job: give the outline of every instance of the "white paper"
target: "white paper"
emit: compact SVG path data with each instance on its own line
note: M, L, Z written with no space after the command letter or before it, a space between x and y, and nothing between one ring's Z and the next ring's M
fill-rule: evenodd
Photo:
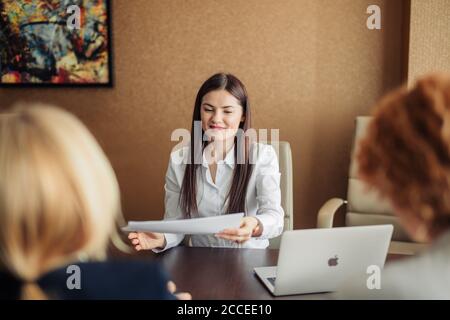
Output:
M127 226L121 229L124 231L129 232L135 231L142 232L174 233L185 234L213 234L229 228L239 228L241 220L245 213L235 213L233 214L226 214L218 216L198 218L175 220L144 221L129 221Z

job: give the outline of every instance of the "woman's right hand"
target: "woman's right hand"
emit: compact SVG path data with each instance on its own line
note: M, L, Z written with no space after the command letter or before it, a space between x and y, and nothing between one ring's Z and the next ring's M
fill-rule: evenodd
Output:
M128 236L136 251L144 250L148 250L158 248L163 248L166 246L166 242L164 234L160 233L153 233L135 232L131 232Z

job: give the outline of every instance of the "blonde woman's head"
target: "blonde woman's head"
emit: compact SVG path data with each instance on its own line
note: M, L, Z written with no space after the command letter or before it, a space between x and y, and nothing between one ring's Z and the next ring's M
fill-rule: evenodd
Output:
M26 283L32 283L42 274L51 269L78 260L81 255L93 259L101 259L105 257L109 238L115 229L115 221L120 213L120 201L118 184L109 162L94 138L77 118L67 112L54 107L43 105L16 106L9 113L0 113L0 267L7 270Z

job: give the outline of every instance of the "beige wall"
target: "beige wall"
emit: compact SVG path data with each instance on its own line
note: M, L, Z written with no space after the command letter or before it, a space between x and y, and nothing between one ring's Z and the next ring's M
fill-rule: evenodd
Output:
M408 77L408 82L412 82L419 76L431 71L445 71L450 72L450 1L446 0L411 0L409 60Z
M80 117L100 141L111 161L117 174L123 195L124 210L128 219L159 219L163 213L163 184L169 153L175 143L170 141L170 133L176 128L189 128L195 95L203 80L218 71L233 72L248 86L256 128L280 128L280 139L291 142L294 160L294 204L296 228L314 226L316 213L322 203L332 196L345 197L353 123L356 115L367 114L370 106L387 90L400 83L402 75L402 25L403 1L381 0L234 0L230 1L182 0L116 0L113 7L114 63L116 82L115 89L0 89L0 104L7 106L18 100L51 102L62 106ZM382 10L383 22L382 31L366 29L366 8L371 4L378 4Z

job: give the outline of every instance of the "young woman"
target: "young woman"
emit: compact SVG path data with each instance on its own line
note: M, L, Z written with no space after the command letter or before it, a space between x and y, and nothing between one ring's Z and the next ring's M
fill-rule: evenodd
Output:
M266 248L269 244L268 239L280 235L283 229L284 212L281 206L280 177L277 155L273 147L264 144L252 143L244 135L251 126L251 115L247 92L242 82L233 75L220 73L212 76L201 86L196 98L193 115L190 146L171 153L165 184L165 219L177 219L214 216L230 213L244 212L245 216L238 229L227 229L215 235L191 235L192 246ZM129 237L136 250L151 249L157 252L176 246L183 240L184 235L151 233L130 233Z
M400 222L413 240L429 243L430 247L419 255L387 264L380 276L381 289L368 290L367 278L344 285L336 294L335 298L366 299L378 298L385 299L450 299L450 75L427 75L419 80L412 90L401 88L391 93L376 106L373 120L370 125L366 137L360 142L358 157L360 177L390 201Z
M173 299L174 284L168 282L166 275L158 265L137 261L104 261L109 240L115 229L115 221L121 214L118 183L109 162L94 138L76 118L64 111L49 106L27 106L14 109L8 113L0 113L0 299ZM181 294L178 298L190 298L189 294Z

